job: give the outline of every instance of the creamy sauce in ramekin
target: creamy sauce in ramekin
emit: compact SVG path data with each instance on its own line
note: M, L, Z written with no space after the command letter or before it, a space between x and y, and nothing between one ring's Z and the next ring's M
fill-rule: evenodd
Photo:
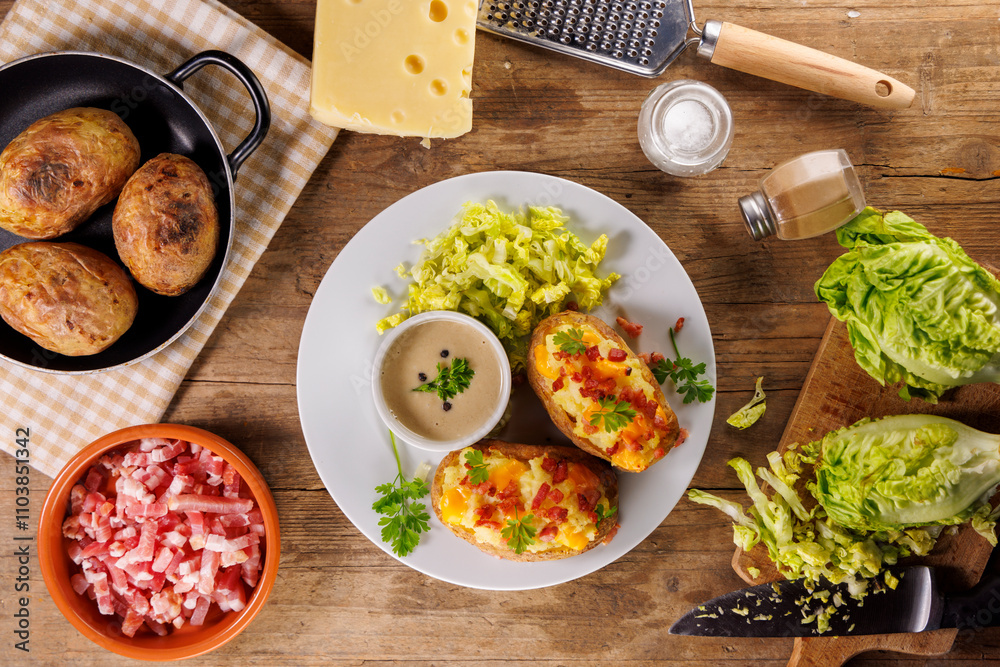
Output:
M500 400L502 366L490 341L473 327L454 321L427 321L404 332L394 341L386 354L380 377L381 389L387 409L398 421L416 434L432 440L447 441L458 439L473 433L493 414ZM468 388L447 401L447 407L436 392L413 391L416 387L434 380L438 375L438 364L450 365L459 358L465 358L474 373Z

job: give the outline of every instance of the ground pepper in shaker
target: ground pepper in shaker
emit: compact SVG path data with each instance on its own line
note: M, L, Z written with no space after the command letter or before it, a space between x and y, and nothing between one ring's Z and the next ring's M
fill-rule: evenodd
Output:
M846 152L840 148L807 153L779 165L761 179L759 191L739 199L739 206L748 231L756 241L772 235L785 240L810 238L833 230L848 222L865 208L865 197L854 169Z
M651 163L666 173L681 177L695 176L710 172L722 162L728 153L732 142L733 130L732 112L724 97L714 88L701 82L692 80L680 80L660 85L650 92L641 107L638 122L638 135L641 148Z

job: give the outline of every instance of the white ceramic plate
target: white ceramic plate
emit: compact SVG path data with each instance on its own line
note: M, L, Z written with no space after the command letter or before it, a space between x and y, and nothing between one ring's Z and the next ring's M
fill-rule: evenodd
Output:
M636 216L612 200L584 186L557 177L525 172L482 172L442 181L406 196L372 219L342 250L320 284L304 324L297 365L297 396L301 423L310 454L323 483L346 516L374 543L392 555L391 549L380 540L379 516L370 508L377 497L375 486L392 480L397 473L388 433L374 409L370 386L371 364L380 340L374 323L397 310L405 297L407 283L394 273L400 261L412 266L422 249L412 241L432 237L448 227L464 202L494 200L505 211L529 205L556 205L572 218L567 226L588 244L603 232L609 236L608 251L599 274L615 271L623 275L593 314L611 323L620 314L646 327L639 339L629 342L635 351L672 354L667 330L682 316L686 321L677 341L683 355L707 364L707 377L715 385L715 361L709 325L696 290L679 262L659 237ZM562 583L586 575L618 559L640 543L664 520L685 491L703 456L714 416L715 401L684 405L667 382L663 389L689 438L644 474L619 473L621 527L612 541L581 555L557 561L526 563L504 561L484 554L440 524L426 499L432 525L414 551L400 561L427 575L459 585L492 590L524 590ZM526 383L514 392L514 416L500 438L529 444L568 443L550 420ZM424 460L435 468L442 457L398 443L404 472L408 477ZM395 299L391 307L377 304L370 291L376 284L385 287Z

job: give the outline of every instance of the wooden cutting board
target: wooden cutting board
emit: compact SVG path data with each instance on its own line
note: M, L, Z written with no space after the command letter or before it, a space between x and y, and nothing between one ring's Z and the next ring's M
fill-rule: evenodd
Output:
M851 424L865 417L874 418L896 414L929 413L949 417L986 432L1000 433L1000 385L984 384L960 387L947 393L937 405L917 399L906 402L898 397L898 387L882 387L857 365L844 324L832 318L779 444L781 452L793 443L805 443L819 439L828 432ZM866 651L883 650L920 655L940 655L951 649L958 630L949 629L930 632L856 637L796 638L789 666L840 665L853 656ZM966 525L951 533L942 534L933 553L918 562L941 568L944 591L968 589L979 580L992 550L988 542ZM758 584L780 579L763 546L759 545L747 553L738 548L733 560L733 568L747 583ZM761 571L755 579L747 570L751 565Z

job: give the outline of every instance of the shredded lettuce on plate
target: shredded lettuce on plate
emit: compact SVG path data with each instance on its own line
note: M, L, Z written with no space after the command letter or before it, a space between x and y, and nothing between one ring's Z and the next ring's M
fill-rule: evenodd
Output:
M411 276L407 300L400 312L379 321L376 326L380 333L399 324L411 315L430 310L451 310L463 312L479 319L489 326L504 344L515 372L524 368L526 361L525 337L543 318L564 310L568 301L575 300L584 312L601 304L605 292L620 276L614 272L601 279L595 273L606 252L608 238L603 234L588 247L564 227L569 219L556 207L533 207L508 213L501 211L492 200L485 203L466 202L451 227L432 239L418 241L424 248L416 264L407 272L402 265L396 269L401 277Z

